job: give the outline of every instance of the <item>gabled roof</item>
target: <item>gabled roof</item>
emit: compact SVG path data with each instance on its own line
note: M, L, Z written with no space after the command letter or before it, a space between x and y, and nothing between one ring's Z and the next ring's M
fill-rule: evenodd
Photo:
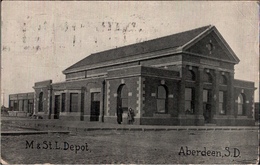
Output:
M183 46L188 43L193 39L208 30L213 26L210 25L206 26L187 31L167 36L143 42L125 46L118 48L108 50L92 54L83 59L71 66L65 70L64 69L64 73L84 66L91 65L114 60L127 57L145 53L157 51L165 49L173 48L177 48Z
M207 29L208 30L204 32L194 38L190 41L184 45L182 47L182 51L185 52L190 47L194 45L201 40L211 33L213 33L218 37L216 37L219 42L223 47L221 48L224 48L226 52L229 52L225 55L227 55L229 59L229 62L236 64L239 63L240 60L239 59L230 47L223 37L219 32L215 26L211 26L211 28Z

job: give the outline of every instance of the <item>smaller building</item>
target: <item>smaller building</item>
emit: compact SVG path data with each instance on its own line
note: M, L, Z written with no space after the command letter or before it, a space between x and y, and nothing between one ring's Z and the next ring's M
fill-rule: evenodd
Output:
M10 94L9 97L9 116L28 116L33 114L34 110L34 92L29 92L31 93L26 93Z

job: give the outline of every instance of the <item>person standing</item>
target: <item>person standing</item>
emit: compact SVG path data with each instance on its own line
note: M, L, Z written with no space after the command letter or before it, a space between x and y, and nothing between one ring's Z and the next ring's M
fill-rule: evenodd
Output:
M134 122L134 112L132 108L129 108L128 111L128 124L133 124Z

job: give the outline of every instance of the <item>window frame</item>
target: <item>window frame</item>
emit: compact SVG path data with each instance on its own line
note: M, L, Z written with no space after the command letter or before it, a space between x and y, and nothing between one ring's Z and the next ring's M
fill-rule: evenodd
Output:
M225 75L221 75L220 78L219 84L220 83L222 85L227 85L228 80L227 79Z
M237 107L237 115L240 116L246 116L246 109L245 104L246 106L246 101L245 97L241 92L238 96L237 105L238 109ZM239 109L241 106L241 114L239 113ZM241 100L242 97L242 102ZM240 103L239 101L240 99Z
M40 92L39 97L38 108L38 112L44 112L44 98L43 94L44 96L43 92Z
M79 93L70 93L70 111L68 112L79 112ZM73 104L72 106L72 97L73 95L77 95L77 105L75 104L76 105ZM72 110L72 109L75 105L77 107L76 110Z
M188 70L186 74L186 80L189 81L196 81L196 77L195 73L191 70Z
M61 112L65 112L66 110L65 111L66 107L66 93L62 93L61 96Z
M195 114L195 89L191 87L186 87L185 90L185 106L184 104L185 108L185 113L188 114ZM187 99L186 94L187 94L186 91L187 90L189 89L191 91L190 94L189 98L191 99ZM186 105L187 105L188 102L190 106L190 109L188 109Z
M203 78L203 82L212 84L213 82L213 76L210 74L212 73L204 72Z
M219 91L219 114L224 115L226 115L227 111L227 107L226 98L227 96L226 91L220 91ZM221 100L220 97L220 93L222 92L223 93L223 97L221 98L224 100Z
M168 112L168 94L167 87L163 85L158 85L157 88L156 107L156 113L163 114L167 114ZM158 102L163 102L164 106L164 111L159 111L158 106ZM159 97L162 95L159 95L159 91L160 93L159 89L163 89L164 91L163 90L164 95L163 97Z

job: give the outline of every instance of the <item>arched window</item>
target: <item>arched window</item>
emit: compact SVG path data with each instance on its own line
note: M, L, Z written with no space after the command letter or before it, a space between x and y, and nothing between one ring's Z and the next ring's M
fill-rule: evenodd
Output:
M237 101L238 105L238 115L246 115L245 112L245 98L243 94L239 94L238 99L238 103Z
M42 112L43 110L43 93L42 91L39 95L39 99L38 112Z
M226 76L222 75L220 77L220 84L225 85L227 85L227 80Z
M167 91L165 87L161 85L159 87L158 85L157 92L157 112L160 113L167 113Z
M209 73L204 73L203 79L205 81L203 82L212 83L213 80L211 74Z
M219 91L219 113L223 115L226 114L226 92L224 91Z
M185 88L185 113L188 114L192 114L194 113L195 105L195 92L194 88Z
M186 80L195 81L196 79L195 74L192 70L188 70L186 76Z
M128 109L128 89L126 85L125 84L121 84L123 85L120 85L117 92L118 92L118 106L122 108L123 111L127 111Z

